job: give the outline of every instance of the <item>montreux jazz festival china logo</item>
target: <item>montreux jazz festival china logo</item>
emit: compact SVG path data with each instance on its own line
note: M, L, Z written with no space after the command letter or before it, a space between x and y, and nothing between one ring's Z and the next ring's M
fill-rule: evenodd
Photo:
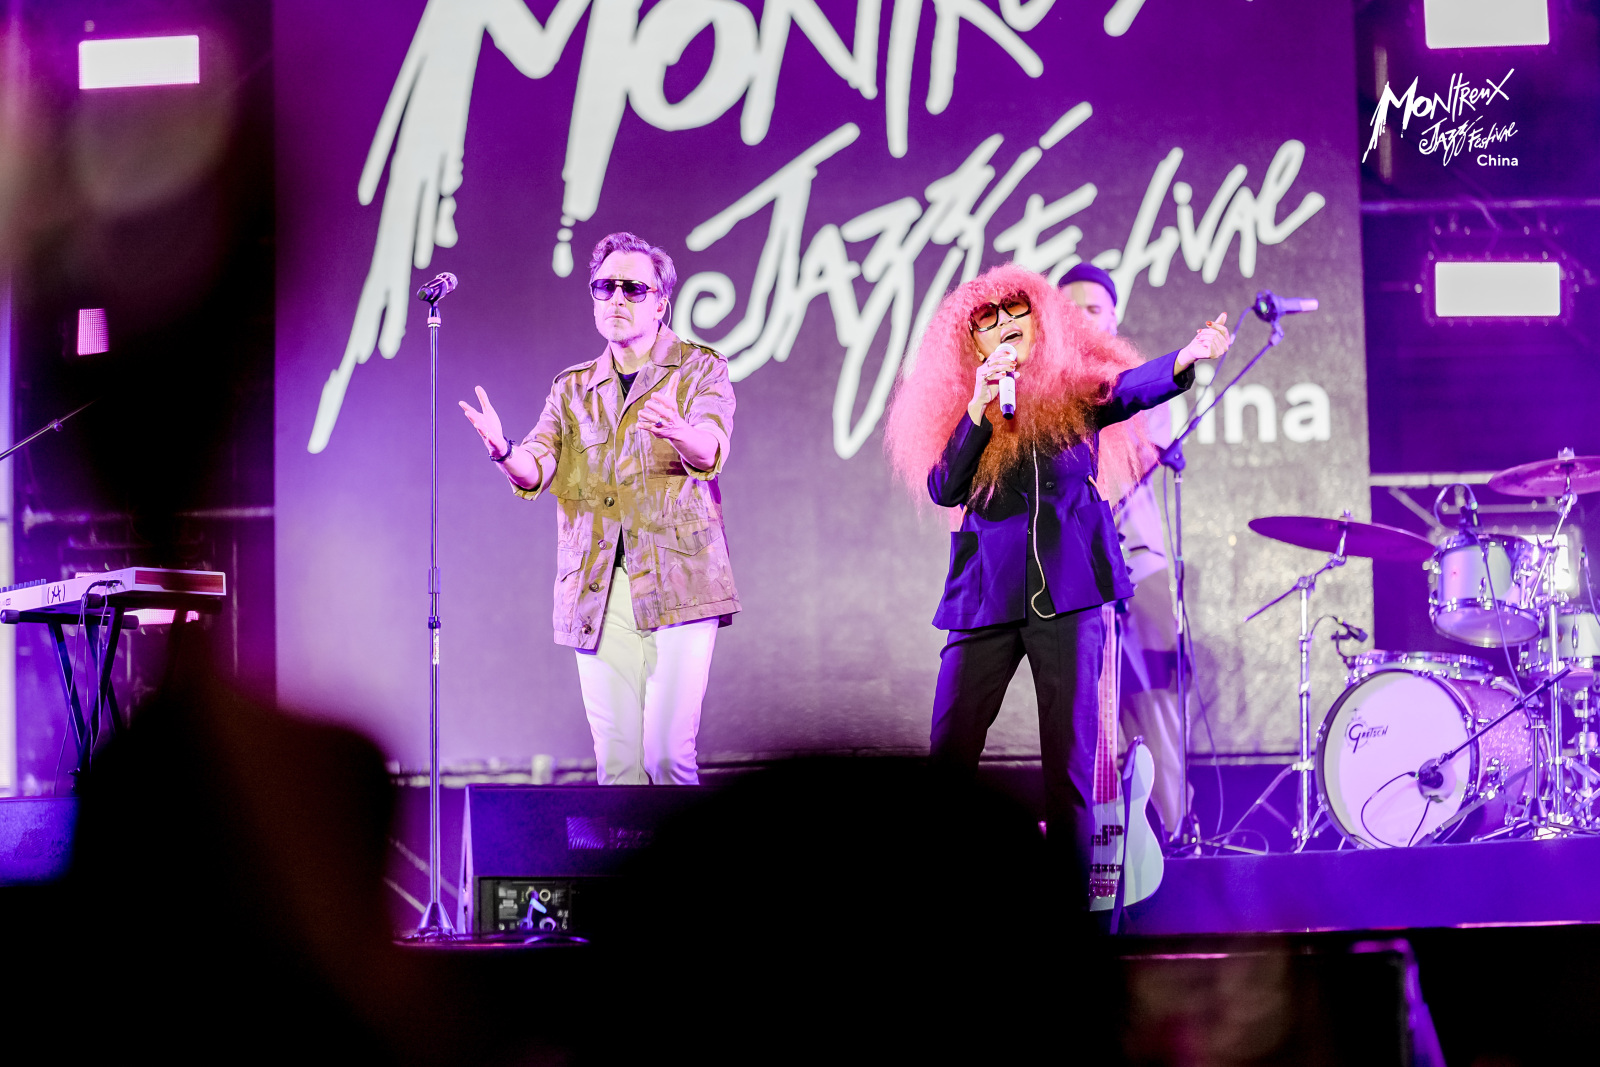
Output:
M1424 155L1439 155L1442 165L1448 165L1460 155L1471 154L1478 166L1517 166L1517 158L1495 154L1496 147L1510 141L1518 131L1514 120L1503 124L1490 120L1485 112L1500 101L1511 102L1505 86L1514 72L1514 67L1498 81L1485 77L1481 83L1470 81L1460 73L1452 74L1445 94L1417 95L1419 78L1414 78L1403 94L1397 96L1386 80L1371 122L1371 134L1362 162L1378 144L1393 108L1400 114L1400 132L1402 137L1414 117L1423 122L1438 117L1422 131L1417 150Z

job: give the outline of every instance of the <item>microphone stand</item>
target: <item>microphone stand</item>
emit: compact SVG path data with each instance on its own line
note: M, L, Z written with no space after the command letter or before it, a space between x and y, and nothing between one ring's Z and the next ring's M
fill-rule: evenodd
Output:
M65 422L94 404L97 400L91 400L67 414L52 420L25 438L13 444L0 453L0 460L7 458L46 433L52 431L60 431Z
M428 325L430 354L430 528L429 615L427 623L431 638L430 689L429 862L429 901L418 928L407 940L423 941L444 940L455 936L455 930L441 903L440 870L441 853L439 740L440 572L438 565L438 338L441 321L437 303L445 293L441 292L429 299Z
M1179 840L1184 849L1192 848L1197 855L1204 839L1196 827L1192 830L1193 816L1189 785L1190 718L1187 652L1188 626L1185 584L1186 572L1182 530L1182 485L1186 463L1182 444L1198 427L1205 416L1213 411L1224 395L1248 373L1267 352L1284 340L1280 314L1262 314L1259 300L1256 306L1258 316L1269 324L1271 332L1266 343L1231 380L1218 391L1204 409L1195 411L1184 428L1169 445L1158 450L1158 458L1123 496L1114 510L1114 519L1136 489L1146 484L1157 469L1164 466L1174 473L1173 568L1176 603L1175 624L1178 702L1182 725L1182 793L1184 807ZM1245 312L1239 315L1241 330Z

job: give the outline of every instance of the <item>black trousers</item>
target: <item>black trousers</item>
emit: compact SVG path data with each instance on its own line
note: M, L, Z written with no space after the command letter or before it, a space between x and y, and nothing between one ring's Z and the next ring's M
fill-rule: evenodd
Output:
M1028 659L1036 687L1048 832L1054 854L1085 884L1094 828L1091 814L1094 754L1097 736L1098 684L1106 633L1100 606L1043 618L1030 611L1025 621L970 630L951 630L943 650L932 716L931 757L934 766L954 775L971 777L975 772L990 728L997 716L1009 684L1024 655Z

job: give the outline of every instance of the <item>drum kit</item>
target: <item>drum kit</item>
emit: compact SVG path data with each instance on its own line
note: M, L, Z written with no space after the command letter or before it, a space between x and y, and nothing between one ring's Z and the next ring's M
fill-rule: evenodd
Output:
M1248 525L1258 533L1289 544L1331 553L1326 563L1249 617L1300 593L1300 759L1283 772L1300 774L1295 849L1304 849L1326 820L1351 846L1374 848L1403 847L1512 837L1539 838L1600 831L1600 745L1595 717L1600 707L1600 620L1585 557L1574 561L1563 532L1578 495L1600 491L1600 458L1562 451L1555 460L1530 463L1498 472L1488 487L1511 497L1556 499L1554 532L1533 538L1484 532L1470 486L1444 486L1433 515L1452 489L1464 503L1460 527L1439 545L1394 526L1291 515L1255 519ZM1464 644L1501 651L1507 670L1473 656L1391 651L1344 654L1348 683L1313 735L1310 697L1311 599L1318 578L1353 557L1424 564L1429 574L1429 614L1436 632ZM1366 636L1345 623L1334 642Z

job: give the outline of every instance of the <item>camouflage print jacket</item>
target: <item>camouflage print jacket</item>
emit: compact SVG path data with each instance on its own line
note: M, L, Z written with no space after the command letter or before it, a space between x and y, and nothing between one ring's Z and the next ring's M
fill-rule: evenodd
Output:
M725 359L715 351L682 341L664 326L624 403L609 353L558 373L536 427L522 441L539 459L548 479L551 455L557 460L547 488L557 500L558 540L553 622L556 643L586 650L596 649L621 537L637 626L646 630L713 617L724 617L740 610L725 538L717 477L728 456L735 402ZM653 393L676 382L677 406L690 424L711 434L718 441L715 467L707 472L688 467L673 446L638 425L638 411ZM513 486L518 495L531 499L542 492Z

